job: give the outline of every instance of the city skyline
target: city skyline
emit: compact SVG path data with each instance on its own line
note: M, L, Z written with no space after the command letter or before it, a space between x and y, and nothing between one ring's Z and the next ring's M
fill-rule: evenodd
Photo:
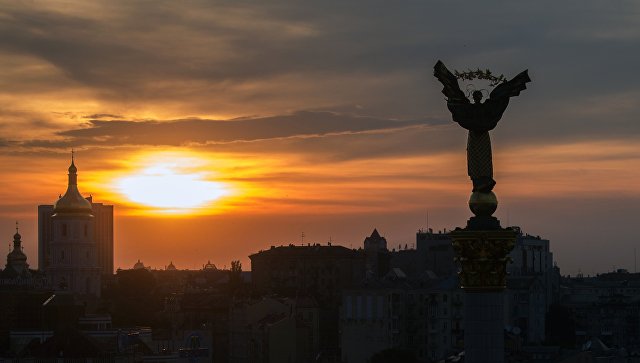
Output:
M594 2L555 4L447 4L419 2L399 6L331 3L303 5L289 2L181 5L162 1L152 8L141 4L68 2L18 3L0 7L2 86L0 93L0 159L5 169L0 196L0 233L8 244L18 219L30 266L37 266L37 205L53 203L64 192L70 149L76 148L80 192L98 202L115 205L115 268L129 268L138 260L159 268L172 262L179 268L196 268L210 260L220 268L239 258L248 270L248 255L273 245L306 242L334 243L357 248L375 227L388 238L390 248L415 244L415 230L429 226L435 229L462 227L470 215L466 205L470 190L464 163L465 134L451 120L431 68L439 58L455 69L488 68L509 78L526 67L534 79L525 96L511 103L493 137L500 221L550 240L556 261L564 273L596 273L622 267L634 271L634 252L640 237L634 223L640 200L640 163L636 99L640 89L631 75L638 60L638 5L629 2L603 7ZM156 176L181 186L173 191L170 184L136 190L135 180L149 186ZM178 195L179 202L154 199L154 195ZM153 190L150 201L141 194Z

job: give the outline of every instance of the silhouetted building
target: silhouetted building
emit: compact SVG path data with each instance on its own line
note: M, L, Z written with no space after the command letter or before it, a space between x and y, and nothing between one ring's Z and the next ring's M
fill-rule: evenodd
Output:
M515 245L509 255L511 262L507 264L507 282L505 311L507 316L507 326L517 327L522 339L525 344L539 344L545 341L546 323L545 318L551 304L558 301L559 287L559 270L555 268L549 240L523 233L519 227L512 227L517 233Z
M315 298L320 307L319 345L324 357L337 357L339 341L338 329L339 323L339 308L343 289L360 284L364 280L365 262L365 255L362 250L354 250L340 246L309 244L305 246L290 245L277 247L273 246L268 250L259 252L249 256L251 260L251 276L253 285L257 293L276 293L287 297L309 296Z
M16 228L16 232L14 236L13 243L13 249L7 256L7 261L4 272L6 275L11 274L17 277L27 278L31 275L27 261L27 257L24 253L22 249L21 240L21 234L20 236L17 226Z
M383 279L369 280L361 287L344 290L340 322L342 362L357 363L369 362L375 354L387 350L396 350L410 352L417 362L433 362L438 361L462 349L463 323L462 294L456 277L437 278L432 274L427 274L419 279L409 279L399 268L393 268Z
M387 248L387 242L385 238L380 235L376 228L374 229L371 235L364 240L364 251L366 258L366 275L379 278L385 275L389 269L390 254Z
M255 289L260 292L274 292L285 296L308 295L316 297L321 304L337 306L339 302L342 289L360 283L364 277L365 256L362 251L354 250L341 246L310 244L301 246L291 245L276 247L250 255L251 264L252 280Z
M597 338L609 346L623 347L630 351L640 351L640 273L629 273L623 270L612 273L603 274L593 277L587 277L581 276L563 279L562 285L561 304L570 310L575 323L575 339L577 344L584 344L591 338Z
M318 341L320 313L314 299L306 298L291 299L286 298L265 297L257 300L238 301L231 307L230 316L230 354L229 361L233 363L254 362L280 362L303 363L316 361L319 354L319 345Z
M393 249L390 253L390 258L389 267L394 268L399 268L411 278L417 278L422 275L425 271L431 271L440 277L444 277L454 275L457 271L457 267L454 261L454 253L451 239L446 232L439 232L435 233L430 229L425 230L419 230L416 234L416 248L408 248L407 244L403 250L400 245L397 250Z
M104 275L112 275L114 272L114 254L113 215L114 209L113 205L106 205L102 203L94 203L92 196L86 198L91 202L93 215L94 215L94 238L97 248L98 263L102 270L101 273Z
M48 285L46 280L42 272L29 269L26 255L23 251L21 237L16 226L16 232L13 237L13 248L7 256L7 261L4 270L0 270L0 289L7 290L25 289L29 290L36 289L45 289Z
M101 269L102 275L112 275L114 272L114 249L113 245L114 241L113 232L113 205L106 205L102 203L94 203L91 196L85 198L90 202L93 218L91 221L93 234L93 239L96 243L97 261ZM38 205L38 265L40 270L45 270L50 264L51 259L50 250L50 245L54 235L53 230L52 216L54 213L54 205Z
M416 234L416 240L417 252L424 257L425 269L432 271L439 277L451 276L457 273L457 266L454 261L455 254L454 253L451 239L446 231L435 233L430 228L426 230L419 230Z
M91 202L83 197L77 187L77 170L73 160L69 168L67 192L53 205L53 213L51 217L52 232L50 242L41 244L46 247L48 258L45 269L48 278L54 290L59 291L69 291L80 294L100 296L101 288L101 275L102 269L98 261L98 250L94 237L94 226Z

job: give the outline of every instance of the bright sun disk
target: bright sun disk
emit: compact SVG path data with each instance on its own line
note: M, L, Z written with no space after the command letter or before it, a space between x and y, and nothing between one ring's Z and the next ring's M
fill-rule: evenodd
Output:
M173 212L198 208L218 199L227 193L222 183L206 180L204 174L195 172L185 172L178 169L174 163L158 163L146 168L137 174L123 177L116 181L116 188L131 201L143 205L155 208L164 209Z

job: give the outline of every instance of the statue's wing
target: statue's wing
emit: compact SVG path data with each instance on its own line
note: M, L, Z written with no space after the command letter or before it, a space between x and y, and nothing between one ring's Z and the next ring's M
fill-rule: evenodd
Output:
M490 100L494 101L502 99L507 99L511 97L518 96L520 92L526 88L526 83L530 82L531 80L528 75L528 70L525 70L510 80L502 83L495 87L493 91L490 94Z
M442 93L446 96L448 101L452 103L470 103L470 102L461 89L460 91L459 85L457 79L446 67L439 59L434 68L434 76L442 83L444 87Z

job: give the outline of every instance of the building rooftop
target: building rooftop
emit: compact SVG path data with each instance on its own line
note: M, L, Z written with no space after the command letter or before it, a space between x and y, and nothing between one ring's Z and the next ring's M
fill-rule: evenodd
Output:
M271 246L271 248L267 250L262 250L249 256L250 259L261 256L334 256L338 255L347 256L352 256L357 254L357 250L353 250L343 246L327 244L328 245L322 245L316 242L315 244L299 245L290 244L286 246Z

